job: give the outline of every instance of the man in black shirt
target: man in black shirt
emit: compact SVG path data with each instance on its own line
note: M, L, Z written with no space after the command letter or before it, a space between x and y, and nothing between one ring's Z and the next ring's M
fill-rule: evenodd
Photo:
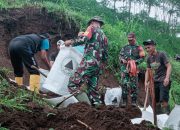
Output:
M50 45L49 40L48 41L50 35L48 34L41 34L43 35L35 34L29 34L25 35L21 35L11 40L8 48L12 65L14 70L15 80L18 85L22 85L23 83L23 66L24 64L30 74L30 81L29 79L30 89L32 91L39 92L40 81L40 77L39 72L31 67L33 65L37 67L38 66L36 61L34 57L34 53L35 55L39 50L41 53L41 58L47 67L50 69L50 65L49 61L47 57L47 52L45 52L49 49Z
M154 80L155 94L157 104L159 101L161 104L162 109L166 111L167 113L168 107L169 94L170 84L170 79L171 69L171 65L166 54L163 52L157 51L156 48L156 43L152 40L146 40L148 41L144 41L143 43L148 54L147 63L147 68L145 78L145 87L147 86L149 81L148 80L148 70L150 70L151 69L154 73Z

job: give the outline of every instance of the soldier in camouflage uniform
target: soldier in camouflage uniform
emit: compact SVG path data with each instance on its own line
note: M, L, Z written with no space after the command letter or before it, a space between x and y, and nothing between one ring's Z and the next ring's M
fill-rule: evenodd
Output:
M87 94L92 104L92 105L97 106L103 102L100 99L100 95L98 91L98 81L100 72L104 65L107 60L107 48L108 44L107 43L107 39L101 28L101 27L104 23L100 17L96 16L89 20L87 30L78 38L73 40L69 40L65 41L65 45L68 46L70 45L75 46L85 44L85 49L82 61L81 61L80 65L75 73L73 77L70 78L68 86L68 87L71 93L72 92L80 88L83 83L87 83Z
M136 42L136 38L134 33L129 33L128 36L128 40L129 44L123 47L120 52L119 56L120 64L121 77L122 91L122 101L123 99L122 105L123 107L127 105L128 94L130 91L131 97L131 101L132 105L136 105L137 95L137 88L138 76L137 74L132 76L127 69L127 64L129 60L134 60L136 66L142 62L143 62L145 54L143 49L142 47L137 45Z

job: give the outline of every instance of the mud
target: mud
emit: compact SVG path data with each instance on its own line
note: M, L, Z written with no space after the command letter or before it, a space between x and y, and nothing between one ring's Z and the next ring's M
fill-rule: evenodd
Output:
M111 106L107 107L103 106L98 109L92 107L85 103L78 103L69 105L67 108L55 109L50 108L46 107L41 107L37 105L32 103L28 103L30 111L32 112L16 111L12 111L7 109L6 108L4 113L0 113L0 117L1 126L4 127L14 130L50 130L48 129L52 128L55 130L110 130L158 130L158 128L154 128L147 122L142 122L141 124L137 125L133 125L130 120L131 118L140 117L141 117L141 113L138 108L134 108L132 107L124 109L122 108L118 108Z

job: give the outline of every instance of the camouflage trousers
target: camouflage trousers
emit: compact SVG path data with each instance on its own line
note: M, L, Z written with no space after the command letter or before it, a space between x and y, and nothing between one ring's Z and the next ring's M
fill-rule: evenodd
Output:
M100 70L99 69L98 67L93 68L95 67L92 66L85 69L84 67L79 67L73 76L74 77L70 77L68 87L70 92L73 92L77 90L78 88L79 90L81 86L81 85L85 83L87 85L87 89L86 87L85 91L87 94L89 98L89 99L93 105L100 104L102 103L101 99L101 95L99 94L98 87L99 73L100 72L96 70ZM82 88L83 87L85 86L82 86ZM96 71L94 71L95 69ZM82 90L84 88L81 89Z
M122 98L128 99L127 98L127 96L130 92L131 98L131 99L136 101L137 97L137 92L138 88L137 86L138 80L138 76L130 76L129 73L127 73L125 69L121 68L121 77L122 91Z

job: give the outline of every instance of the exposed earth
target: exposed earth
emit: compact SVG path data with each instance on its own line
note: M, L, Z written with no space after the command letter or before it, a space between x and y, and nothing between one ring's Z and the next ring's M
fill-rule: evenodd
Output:
M155 130L150 123L144 121L139 125L133 125L130 120L131 119L137 117L141 117L141 112L138 108L134 107L123 108L111 106L102 106L97 109L92 107L85 103L78 103L69 105L67 108L55 109L47 106L43 107L36 104L31 100L27 100L27 105L31 111L17 111L11 110L7 108L0 104L0 106L5 111L0 113L0 126L8 128L12 130L48 130L52 128L56 130L106 130ZM62 36L67 33L71 32L76 36L79 30L79 26L73 19L69 18L62 13L53 13L49 12L44 8L41 9L33 7L27 7L19 9L12 9L6 10L4 9L0 10L0 50L0 67L5 67L12 70L12 68L8 54L7 48L10 40L18 35L22 34L35 33L42 33L50 31L56 33L60 33ZM111 71L105 69L105 73L101 76L99 85L101 86L116 87L120 85L117 80ZM141 74L139 84L139 97L138 101L139 105L143 105L144 99L143 78L143 74ZM25 69L24 84L28 86L29 75ZM45 65L42 64L38 54L35 56L40 67L46 69ZM13 84L8 88L15 92L20 88ZM52 49L49 51L51 52L55 50L55 42L60 39L55 39L52 42ZM7 77L14 79L12 71Z

